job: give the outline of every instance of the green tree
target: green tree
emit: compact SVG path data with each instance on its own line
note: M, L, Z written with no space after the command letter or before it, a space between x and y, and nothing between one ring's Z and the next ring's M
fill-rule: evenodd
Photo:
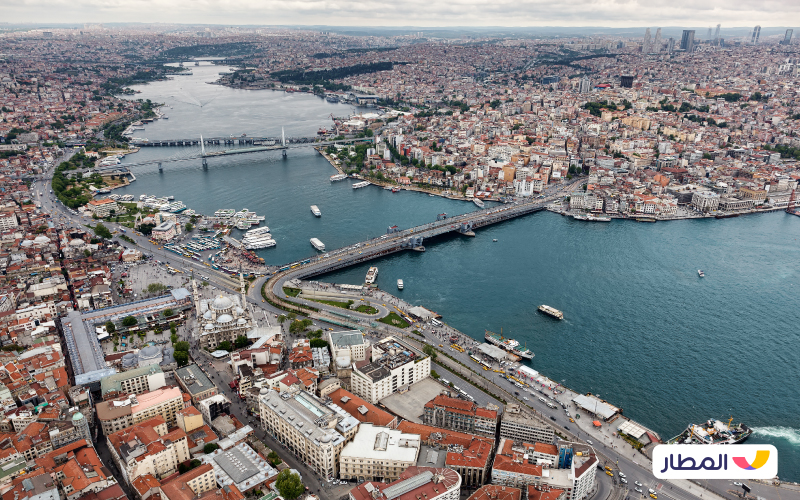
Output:
M185 341L180 341L175 343L173 347L174 347L175 351L183 351L188 352L189 350L189 342Z
M246 336L240 335L235 339L234 346L235 344L236 349L240 349L248 345L249 341Z
M126 316L122 321L123 326L129 327L135 325L139 322L138 321L135 317L131 316Z
M105 324L106 329L109 334L114 334L116 330L115 324L111 321L107 321Z
M328 342L324 340L317 338L310 340L310 347L315 348L324 348L329 346Z
M191 232L194 228L193 224L191 223L187 223L185 226L185 230L187 233Z
M148 285L146 289L147 292L153 294L165 291L167 288L166 286L160 283L155 282L148 284Z
M169 308L171 309L166 309L164 312L164 316L166 317L170 317L174 315L175 314L173 309Z
M218 350L233 351L233 347L230 341L224 341L220 342L217 348Z
M282 324L288 319L286 315L281 314L277 319L280 325L281 324Z
M177 351L177 350L173 352L173 357L177 363L178 367L182 367L188 365L189 356L188 352L182 351Z
M111 231L105 226L101 223L97 223L94 229L95 234L100 237L106 239L111 239L112 235Z
M435 348L431 345L427 344L423 347L423 353L424 353L434 359L437 357L437 353Z
M204 446L203 450L205 454L207 454L211 453L216 450L219 449L219 445L215 443L208 443Z
M435 370L431 370L431 375L433 378L438 380L440 377L440 376Z
M276 488L282 497L287 500L294 500L306 491L302 483L298 474L292 473L290 469L285 469L278 474L275 483Z

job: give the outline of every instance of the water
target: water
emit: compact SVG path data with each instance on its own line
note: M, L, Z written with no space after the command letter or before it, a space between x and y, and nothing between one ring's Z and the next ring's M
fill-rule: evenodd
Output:
M731 416L756 429L749 442L774 444L780 453L780 477L800 481L800 399L797 388L800 319L795 298L799 288L800 219L783 213L765 214L722 220L698 220L651 224L622 221L588 224L549 213L539 213L478 230L477 237L447 236L426 242L426 253L405 252L321 277L328 281L359 284L371 264L379 266L378 286L442 314L447 323L480 340L485 329L505 332L536 352L532 367L578 391L598 394L624 410L624 414L659 432L664 440L678 434L689 423ZM383 233L388 225L407 227L434 220L437 213L457 214L476 209L473 205L410 192L393 193L372 187L352 191L348 181L330 184L329 176L336 172L311 148L290 150L287 161L274 152L211 159L205 172L198 161L166 164L162 174L153 166L136 168L137 181L123 193L172 195L203 214L222 208L248 208L264 216L279 245L258 253L271 265L292 262L314 253L308 238L319 237L329 250ZM231 90L198 83L203 77L195 67L195 76L143 86L141 97L174 104L168 119L149 126L142 137L165 138L234 133L279 133L280 126L304 136L329 125L328 114L346 115L348 108L305 95ZM203 107L157 97L176 95L175 86L220 94ZM185 154L180 148L151 148L125 158L129 162ZM566 320L558 322L535 311L541 303L564 310ZM318 204L323 216L315 219L308 207ZM404 291L396 291L396 279L404 279ZM698 278L697 269L704 269L707 278Z

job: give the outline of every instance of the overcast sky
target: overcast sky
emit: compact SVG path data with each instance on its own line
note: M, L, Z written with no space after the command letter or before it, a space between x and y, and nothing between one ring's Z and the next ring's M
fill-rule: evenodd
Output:
M800 0L507 0L385 0L380 2L363 0L0 0L0 22L31 22L36 23L139 22L194 23L242 25L274 25L287 24L372 27L377 26L594 26L624 27L631 26L706 26L722 23L723 27L760 25L765 26L787 26L800 25Z

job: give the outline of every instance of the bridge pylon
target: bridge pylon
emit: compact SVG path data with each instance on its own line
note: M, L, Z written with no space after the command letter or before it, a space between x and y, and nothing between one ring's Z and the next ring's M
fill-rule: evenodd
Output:
M206 152L205 154L204 142L202 134L201 133L200 138L201 152L201 156L205 156Z
M285 132L283 127L282 126L281 139L281 144L283 148L282 152L282 156L284 159L287 158L286 142L285 137Z

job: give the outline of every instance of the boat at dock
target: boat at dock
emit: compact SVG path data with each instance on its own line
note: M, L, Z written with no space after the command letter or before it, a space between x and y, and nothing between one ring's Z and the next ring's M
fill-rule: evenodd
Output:
M368 284L373 284L375 281L377 277L378 273L378 268L373 266L374 267L370 267L366 275L365 282Z
M245 237L242 241L242 245L248 250L255 250L272 247L276 246L276 242L270 234L264 234L251 237Z
M577 215L573 215L573 219L576 220L596 222L610 222L611 218L607 216L598 216L590 214L583 215L579 215L575 214Z
M538 308L539 311L544 313L559 320L563 320L564 316L562 312L550 306L546 305L540 305Z
M397 282L397 287L400 291L401 290L404 288L404 283L402 279L398 279Z
M312 214L317 217L321 217L321 212L317 206L315 205L311 205L310 209L311 209Z
M738 444L743 442L752 434L752 430L742 423L732 426L732 416L727 423L721 420L711 419L701 425L691 424L680 434L669 440L667 444Z
M485 206L484 202L481 199L477 198L473 198L473 203L480 208L484 208Z
M319 239L315 238L311 238L310 241L311 244L316 250L321 251L325 251L325 245Z
M514 355L524 359L531 359L535 356L533 352L526 348L520 346L520 343L514 339L504 337L500 334L486 330L485 331L485 340L491 344L499 347L513 354Z
M657 219L649 217L637 217L634 219L638 222L648 222L653 223L657 222Z
M347 179L348 176L345 174L335 174L330 177L330 181L333 182L339 181Z
M246 232L244 236L246 238L253 238L253 237L270 233L270 228L266 226L264 227L253 229L251 229Z
M353 189L357 189L365 187L370 185L371 183L367 181L364 181L353 184L352 187Z
M391 189L392 193L396 193L400 191L400 188L396 187L392 187Z

